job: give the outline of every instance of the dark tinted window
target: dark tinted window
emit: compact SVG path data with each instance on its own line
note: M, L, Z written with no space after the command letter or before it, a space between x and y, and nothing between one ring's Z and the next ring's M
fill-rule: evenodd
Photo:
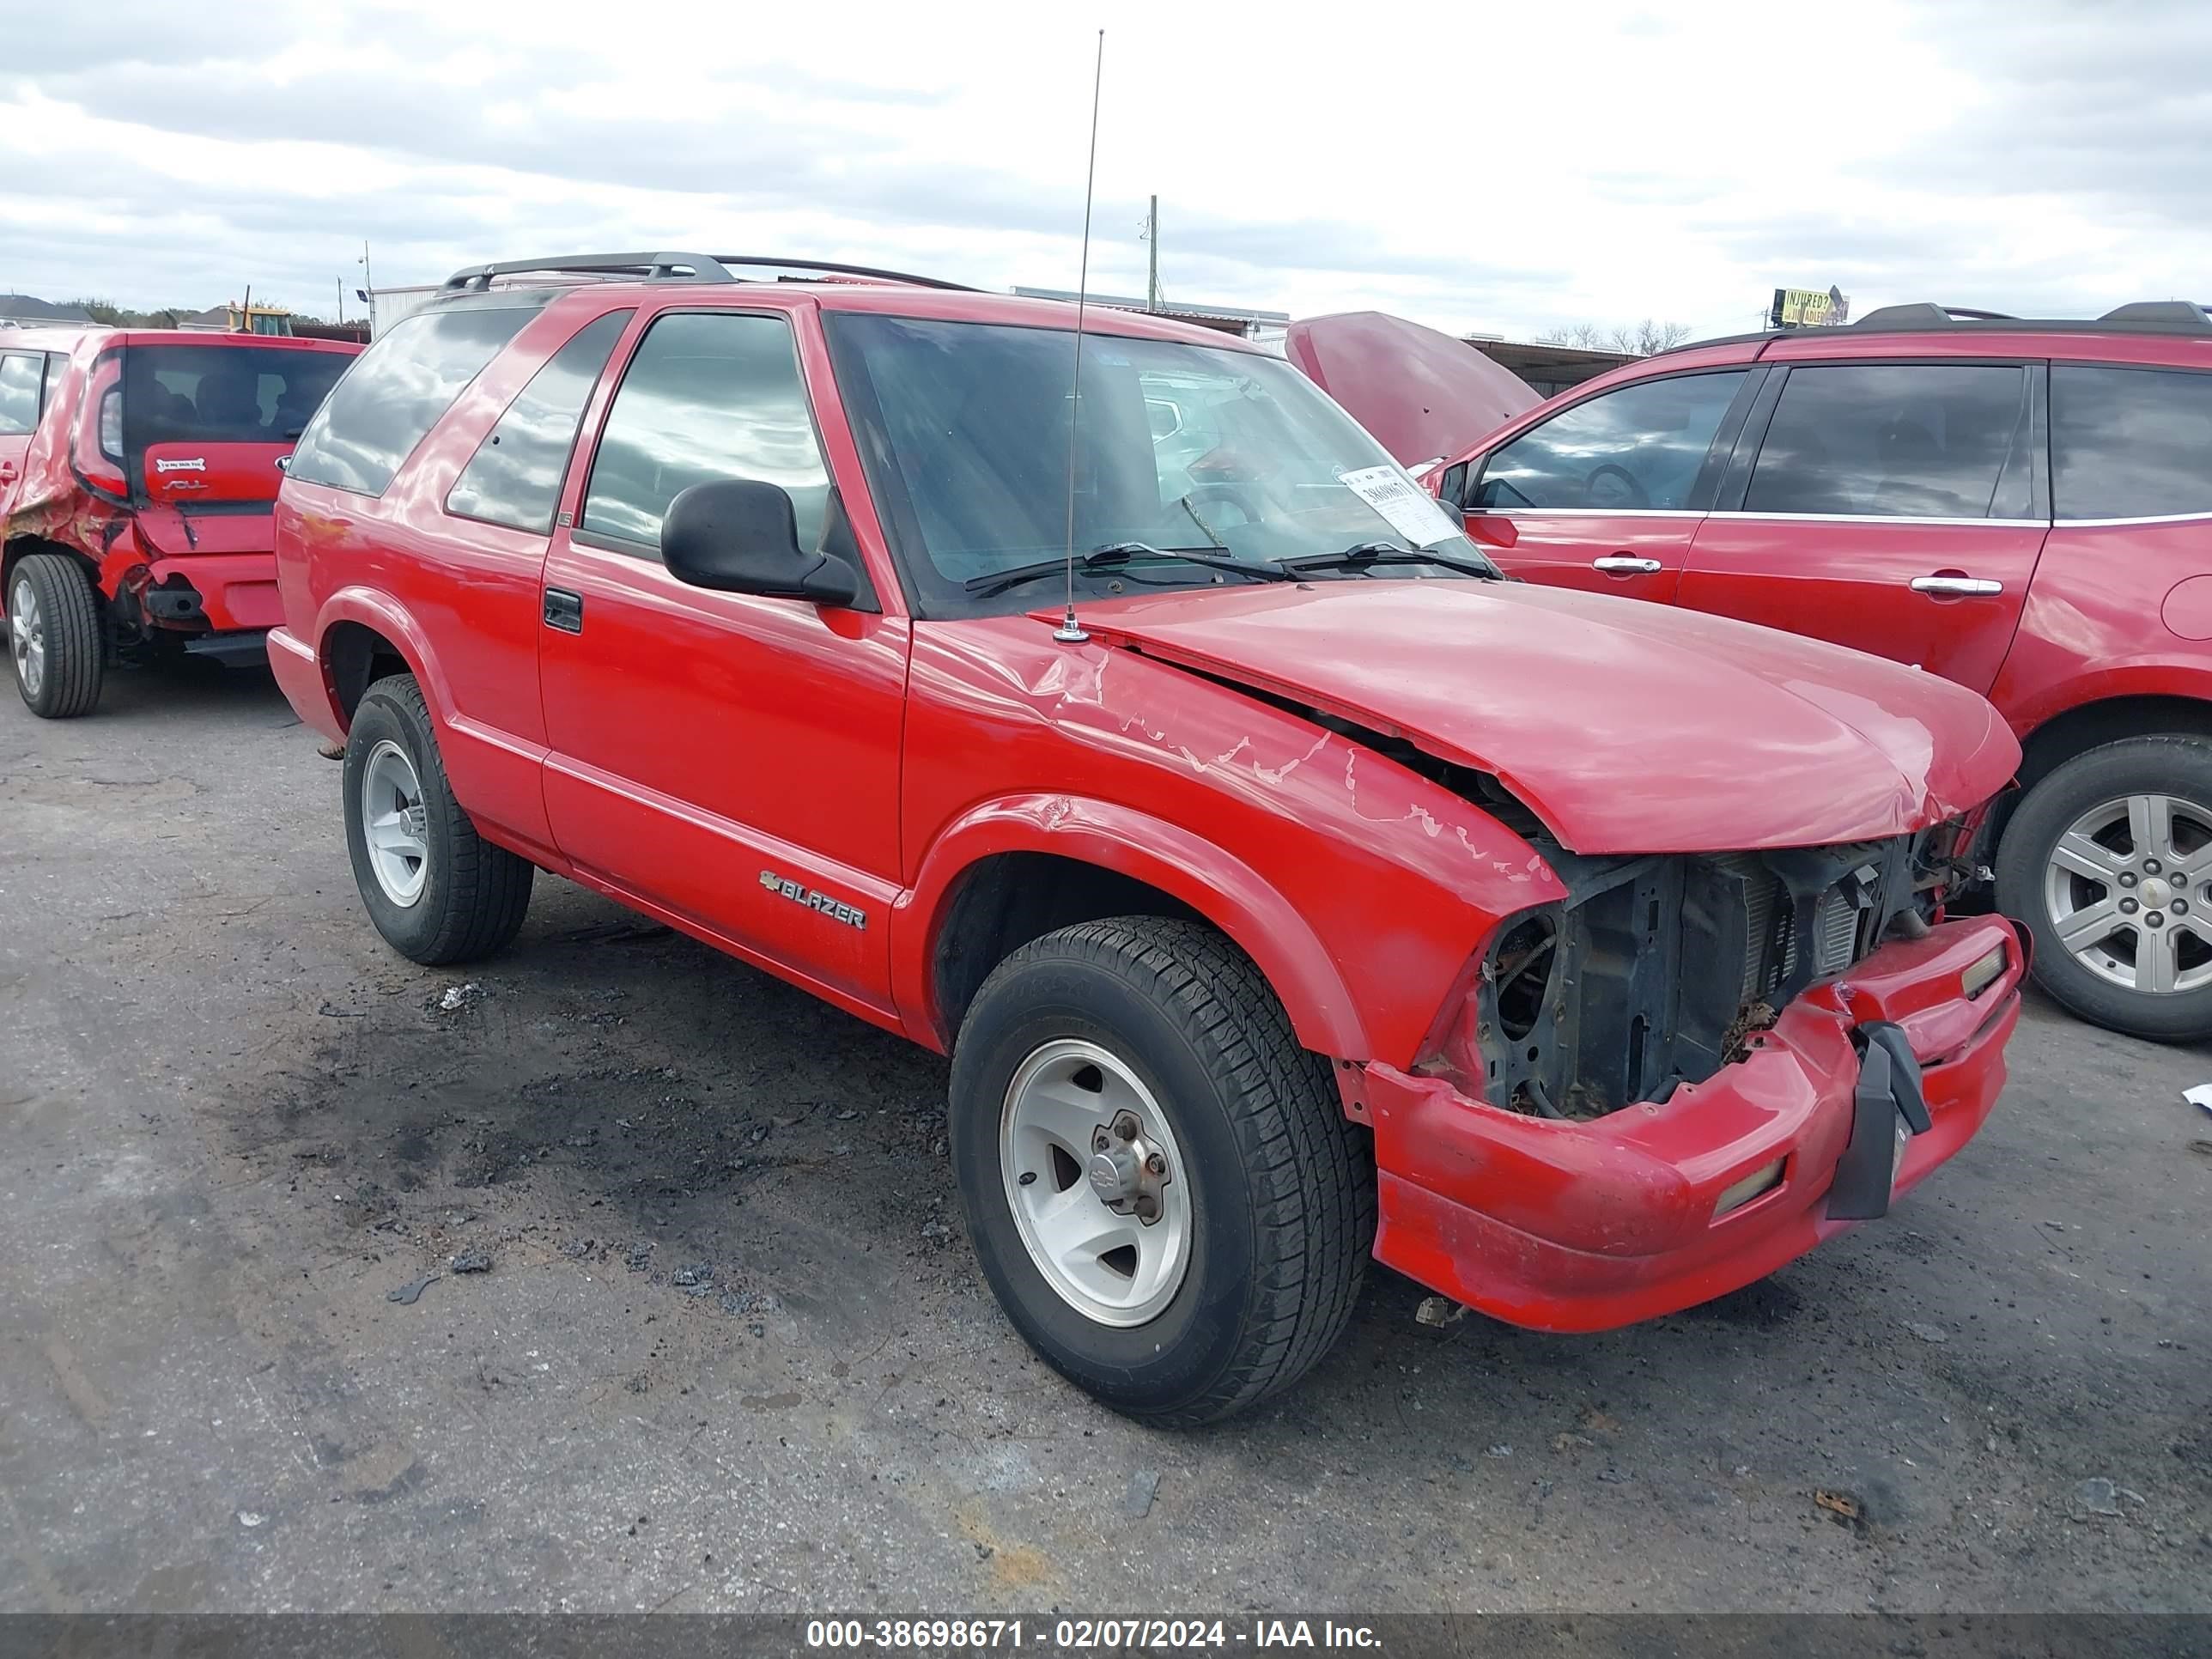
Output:
M541 533L550 533L562 482L584 407L616 341L633 313L623 310L599 319L585 327L538 371L485 439L449 493L446 507L453 514Z
M275 444L294 442L351 360L345 353L212 344L203 346L131 346L124 354L125 446L134 452L155 444L243 442Z
M1492 455L1471 505L1510 509L1518 507L1557 507L1598 511L1682 509L1692 505L1691 498L1717 429L1743 380L1743 371L1672 377L1633 384L1580 403L1516 438Z
M289 476L371 495L380 495L417 444L491 358L534 315L542 298L513 306L429 310L406 318L381 337L359 359L301 440Z
M21 435L30 434L36 427L40 407L43 360L39 355L12 354L0 357L0 435Z
M1990 516L2001 479L2016 454L2025 467L2029 425L2026 371L2017 366L1866 365L1798 368L1791 370L1759 454L1743 507L1748 512L1899 517L1975 518Z
M734 477L780 484L793 496L801 545L813 547L819 538L829 482L817 443L790 328L781 318L732 313L684 313L665 316L652 324L632 358L616 395L594 459L580 520L582 528L657 549L662 517L673 496L692 483Z
M2069 519L2101 519L2212 514L2212 374L2178 371L2083 367L2054 364L2051 379L2054 507L2057 516Z

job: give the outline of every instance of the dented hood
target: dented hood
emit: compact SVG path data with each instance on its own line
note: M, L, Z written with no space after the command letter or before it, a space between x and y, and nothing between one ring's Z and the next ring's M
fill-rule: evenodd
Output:
M1372 311L1334 314L1293 323L1285 332L1285 350L1293 363L1363 425L1401 465L1412 466L1462 453L1504 421L1540 401L1538 394L1516 375L1460 340L1399 317Z
M1723 851L1834 843L1906 833L1979 805L2007 783L2021 757L2014 738L1984 697L1946 680L1864 654L1752 625L1610 596L1491 581L1360 580L1160 595L1083 607L1083 624L1102 641L1281 696L1410 741L1429 754L1497 775L1571 851L1585 854Z

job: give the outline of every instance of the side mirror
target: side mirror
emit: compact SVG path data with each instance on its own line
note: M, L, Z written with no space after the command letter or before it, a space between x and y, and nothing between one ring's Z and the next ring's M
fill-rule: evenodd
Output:
M833 606L851 605L858 592L857 572L836 555L804 550L799 543L793 502L782 487L754 479L723 479L696 483L684 489L671 502L660 530L660 552L669 571L688 584L716 591L801 599Z

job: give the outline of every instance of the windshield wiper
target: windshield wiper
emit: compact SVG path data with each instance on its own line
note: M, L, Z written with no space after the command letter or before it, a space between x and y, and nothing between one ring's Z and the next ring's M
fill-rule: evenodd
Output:
M1139 563L1187 563L1260 580L1277 581L1291 580L1286 569L1274 563L1263 564L1218 556L1200 549L1161 549L1141 542L1126 541L1108 544L1073 560L1076 570L1093 574ZM1068 566L1066 559L1052 559L970 579L963 584L965 591L978 597L987 597L1027 582L1062 573Z
M1492 563L1443 555L1431 551L1404 549L1385 542L1362 542L1337 553L1303 556L1281 562L1283 568L1295 574L1304 571L1330 569L1364 570L1378 566L1431 565L1484 580L1504 580L1504 574Z

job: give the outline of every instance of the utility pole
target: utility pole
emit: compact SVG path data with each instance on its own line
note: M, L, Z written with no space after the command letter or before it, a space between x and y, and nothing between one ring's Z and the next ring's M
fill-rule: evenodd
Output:
M1156 312L1159 309L1158 195L1154 193L1150 198L1150 212L1148 220L1149 270L1147 294L1147 310Z
M371 271L368 241L364 238L362 253L360 261L364 271L363 291L370 296L368 302L368 319L373 331L375 327L373 275Z

